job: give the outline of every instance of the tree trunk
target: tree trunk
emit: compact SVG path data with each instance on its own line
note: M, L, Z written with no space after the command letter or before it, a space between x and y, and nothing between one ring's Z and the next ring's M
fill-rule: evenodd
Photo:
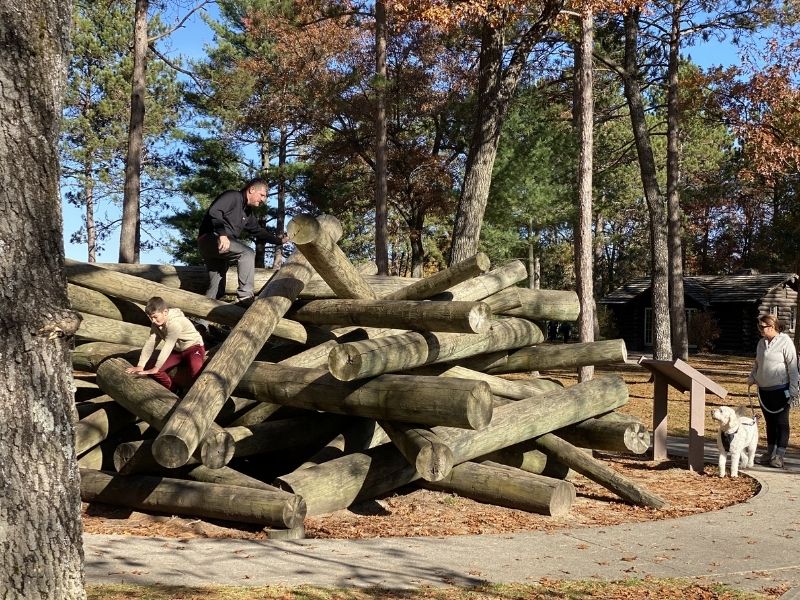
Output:
M688 359L688 333L685 308L683 279L682 222L682 212L680 204L680 153L679 144L680 128L679 117L680 113L678 79L681 27L681 2L675 1L672 3L672 15L669 50L667 101L667 187L670 313L672 350L672 358Z
M543 341L543 335L536 325L523 319L510 318L492 322L491 330L483 334L455 334L427 332L412 332L370 340L341 344L330 351L328 366L330 371L338 380L346 381L365 378L381 374L411 369L422 365L455 360L493 351L519 348Z
M81 497L86 502L99 502L143 510L147 510L165 513L292 528L301 524L306 515L301 498L270 490L139 475L123 476L113 476L97 471L81 469Z
M454 467L450 474L441 481L425 484L430 488L454 493L480 502L552 516L563 516L568 513L576 496L575 488L572 483L535 474L498 464L480 464L467 462Z
M74 449L72 375L69 365L71 338L79 325L78 317L67 309L66 282L63 275L63 236L59 193L58 132L70 45L71 1L34 0L20 3L0 0L0 105L0 249L0 280L4 281L0 328L0 488L0 526L3 550L0 559L3 598L36 599L85 599L78 471Z
M87 247L87 258L88 262L92 263L96 262L97 232L94 214L94 181L91 166L91 161L87 159L87 163L84 173L84 182L86 209L86 225Z
M474 127L466 164L464 182L455 217L451 246L450 264L454 264L474 254L477 250L502 125L507 114L509 103L514 93L532 49L550 29L564 4L563 0L547 0L541 4L540 14L530 17L528 28L520 33L516 45L511 53L506 53L505 43L507 30L492 23L488 17L484 19L481 32L481 44L478 69L478 89L476 95Z
M312 301L288 313L290 317L301 322L319 325L382 327L443 332L468 333L485 333L491 325L492 311L486 303L471 301L418 301L406 300L398 301L350 299L341 300L333 299L312 300Z
M434 274L380 297L384 300L423 300L431 297L463 282L471 279L488 271L490 264L488 256L482 252L477 254Z
M593 83L593 67L592 63L594 39L592 9L587 7L581 16L581 29L580 44L576 51L576 84L579 100L576 107L578 136L580 141L578 173L578 217L575 232L576 285L581 307L578 323L580 341L584 343L594 342L594 316L595 310L594 295L592 223L593 163L593 116L594 112ZM594 373L594 364L585 364L578 369L578 380L583 381L591 379Z
M387 66L386 62L387 40L386 7L384 0L375 0L375 58L376 66L375 83L376 103L375 124L376 128L375 149L375 205L376 209L375 228L375 259L379 275L388 275L388 253L387 162L386 158L387 141L386 92L388 81Z
M411 277L424 277L424 264L425 254L423 241L424 223L424 211L421 209L414 211L412 220L409 224L409 242L411 249L411 256L410 260L411 266Z
M128 146L125 167L125 177L123 207L119 251L119 263L138 263L140 252L140 184L144 129L148 27L147 14L150 0L136 0L135 5L133 51L133 70L131 82L131 100L128 136Z
M634 9L624 16L625 38L624 68L622 72L624 91L628 105L638 158L643 188L649 211L652 254L652 295L654 360L669 360L672 354L670 328L668 271L669 257L667 238L667 225L663 198L658 185L657 172L648 130L639 78L639 70L637 60L638 50L637 46L639 13Z

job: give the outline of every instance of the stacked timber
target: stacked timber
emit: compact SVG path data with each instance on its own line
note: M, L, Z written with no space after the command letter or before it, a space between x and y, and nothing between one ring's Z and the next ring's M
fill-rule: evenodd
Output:
M538 321L577 319L580 306L573 291L520 289L516 284L528 278L524 265L517 260L493 269L483 253L422 279L372 276L351 264L337 243L342 228L334 218L299 215L288 225L288 234L299 250L265 281L249 308L202 297L205 281L190 267L66 263L70 301L83 318L73 356L75 373L94 374L92 384L82 383L75 440L82 471L82 496L85 501L113 503L146 510L262 524L277 536L301 537L305 517L332 512L414 482L481 501L551 515L568 513L576 491L566 476L576 471L598 482L628 501L659 509L665 502L593 458L585 449L642 454L649 448L649 434L641 423L614 411L628 401L627 387L619 377L602 377L567 387L546 378L506 379L501 374L621 363L627 356L622 340L562 345L546 344ZM152 296L159 296L189 316L230 328L223 340L209 350L206 365L191 387L178 396L149 378L127 373L149 332L141 306Z

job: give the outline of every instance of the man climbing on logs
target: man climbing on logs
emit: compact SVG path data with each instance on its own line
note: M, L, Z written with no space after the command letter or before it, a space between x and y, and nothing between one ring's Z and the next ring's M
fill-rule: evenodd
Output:
M228 190L219 195L210 206L206 212L200 226L197 241L199 252L203 258L209 274L209 286L205 295L210 298L221 299L225 293L226 275L229 263L236 260L238 269L238 284L237 295L239 303L249 303L254 296L255 253L253 249L239 239L242 231L246 231L257 240L279 245L285 244L288 239L284 233L278 236L273 229L262 226L253 210L263 203L267 196L267 184L265 180L257 178L251 180L240 190Z

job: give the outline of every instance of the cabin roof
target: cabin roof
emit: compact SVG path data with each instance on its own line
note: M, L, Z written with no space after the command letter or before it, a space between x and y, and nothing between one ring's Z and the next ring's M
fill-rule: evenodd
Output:
M777 273L773 274L721 275L684 276L684 290L685 294L704 306L721 303L739 303L758 302L773 289L779 286L789 286L796 290L798 283L798 276L792 273ZM651 277L638 277L619 287L599 301L604 304L626 304L650 289L651 285Z

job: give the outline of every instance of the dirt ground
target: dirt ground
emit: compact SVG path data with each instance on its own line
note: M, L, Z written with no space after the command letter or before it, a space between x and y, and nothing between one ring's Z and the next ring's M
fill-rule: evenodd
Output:
M473 534L490 534L539 530L546 531L570 527L587 527L672 518L716 510L748 499L758 492L758 484L748 476L720 479L716 474L716 467L709 465L701 475L688 471L685 459L675 458L662 462L654 462L646 455L639 456L595 453L606 464L668 501L668 508L657 510L628 504L597 484L577 474L569 476L577 490L577 497L566 517L552 517L480 503L451 494L409 486L385 497L358 504L329 515L307 518L305 522L306 537L350 539L395 536L439 536ZM174 516L149 514L97 504L83 505L84 531L95 533L189 538L194 537L230 537L248 539L265 539L269 534L257 526ZM706 408L706 431L709 436L716 435L709 414L717 404L748 406L746 379L751 359L744 358L701 355L688 361L730 392L725 400L708 397ZM648 374L636 365L612 369L598 369L597 377L612 372L624 377L629 388L630 402L619 411L637 416L650 426L652 417L652 383L648 383ZM669 402L669 433L685 436L688 424L688 397L672 390ZM800 436L800 416L793 415L791 445L797 446ZM542 373L557 378L568 385L576 382L572 372Z

